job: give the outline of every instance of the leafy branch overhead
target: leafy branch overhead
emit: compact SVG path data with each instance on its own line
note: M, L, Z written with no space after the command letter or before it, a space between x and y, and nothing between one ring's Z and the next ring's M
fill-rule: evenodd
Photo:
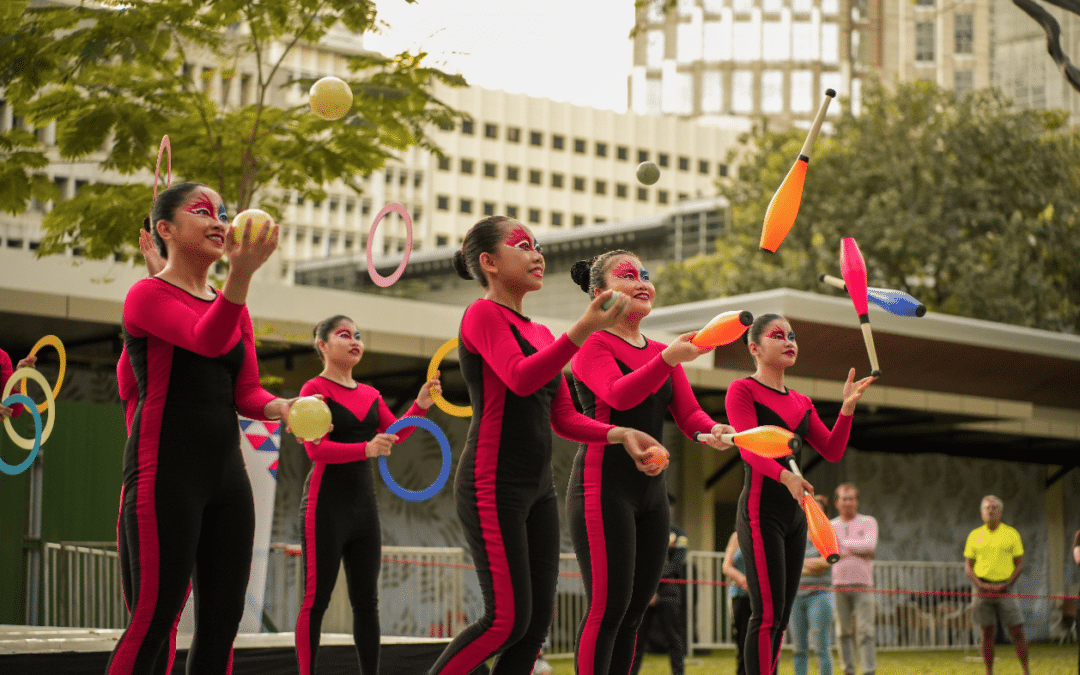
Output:
M280 215L280 203L274 203L267 188L293 190L310 200L325 199L324 185L339 180L360 193L359 177L379 170L388 159L412 146L439 153L430 133L434 126L451 126L465 115L434 97L434 85L464 86L464 79L424 65L424 53L386 57L358 49L346 57L355 104L346 118L328 122L309 113L305 93L315 78L295 72L298 52L318 43L332 30L357 35L378 28L374 0L140 0L90 5L41 6L18 0L0 8L0 85L20 127L0 136L0 209L12 214L26 210L32 197L55 205L42 224L47 233L38 250L39 257L78 247L89 258L135 254L138 226L149 208L151 181L161 136L170 135L175 176L209 184L221 193L232 213L255 205ZM41 171L53 161L95 164L97 179L69 200L59 201L59 190ZM42 131L55 122L55 146L47 145Z
M716 254L667 266L658 273L659 299L670 304L783 287L831 294L818 280L820 273L839 274L839 243L844 236L855 236L866 260L870 285L906 290L935 311L1058 331L1080 333L1080 177L1075 159L1080 153L1080 129L1067 126L1065 111L1014 110L997 90L982 90L962 97L922 80L897 86L895 93L877 85L865 87L859 116L846 107L832 134L818 139L807 175L802 204L795 225L775 255L757 249L766 206L799 152L806 131L756 132L742 140L738 173L721 184L721 192L732 204L730 229L720 241Z

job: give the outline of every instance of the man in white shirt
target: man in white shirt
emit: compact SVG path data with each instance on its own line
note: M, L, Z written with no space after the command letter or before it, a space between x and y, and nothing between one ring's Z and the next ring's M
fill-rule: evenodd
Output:
M837 635L845 675L856 675L855 653L856 647L861 655L862 674L874 675L876 668L874 612L873 583L873 569L878 533L878 525L875 517L858 514L859 491L855 484L849 482L837 486L834 495L834 502L840 515L831 521L837 537L841 559L832 567L832 572L837 622Z

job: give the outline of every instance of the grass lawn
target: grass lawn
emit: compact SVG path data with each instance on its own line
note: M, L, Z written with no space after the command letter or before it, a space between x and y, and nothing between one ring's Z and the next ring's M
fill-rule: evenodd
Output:
M911 652L889 651L877 653L878 663L877 675L985 675L985 670L979 653L976 648L966 651L925 651ZM1031 675L1076 675L1078 665L1078 645L1030 644L1029 667ZM734 650L716 650L709 654L698 655L686 661L686 675L734 675ZM1010 643L996 646L995 675L1018 675L1022 673L1014 648ZM670 675L670 667L666 656L649 654L646 658L639 675ZM552 659L554 675L573 675L573 665L570 659ZM790 651L786 650L781 655L779 675L793 675L793 668ZM816 657L811 655L809 675L819 675ZM834 673L841 673L839 662L834 652Z

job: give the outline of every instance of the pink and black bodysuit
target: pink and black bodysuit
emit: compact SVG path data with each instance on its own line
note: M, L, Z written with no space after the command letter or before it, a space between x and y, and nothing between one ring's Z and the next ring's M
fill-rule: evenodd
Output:
M301 675L308 675L315 671L322 621L343 561L353 615L353 636L362 675L378 675L380 632L378 602L378 578L381 560L381 529L375 492L372 463L366 455L366 443L397 421L377 390L365 384L347 387L320 376L306 382L299 393L303 396L322 394L331 412L333 428L318 444L306 440L304 445L313 464L306 481L301 506L305 579L302 605L298 615L295 636L297 655ZM414 403L405 416L422 416L428 411ZM409 436L414 429L408 427L397 434L400 442Z
M200 299L158 278L137 281L125 299L123 322L126 352L138 390L138 401L134 411L124 457L124 483L119 530L127 560L121 563L133 615L109 661L109 674L151 673L161 651L168 649L169 637L192 580L197 610L196 632L187 659L189 672L226 673L231 669L231 649L243 612L254 534L253 496L240 450L237 412L256 419L265 419L264 408L275 397L260 386L250 318L244 305L233 304L220 295L213 300Z
M581 445L574 461L567 496L567 506L572 538L584 581L588 606L579 628L575 662L577 675L600 675L629 672L633 661L638 628L646 609L658 588L668 549L670 518L665 475L649 476L639 470L623 446L600 442ZM710 432L715 423L699 406L681 365L671 367L661 357L665 344L650 340L639 348L608 332L600 331L591 335L571 363L578 395L585 414L602 422L634 428L661 440L666 412L670 411L680 429L689 437Z
M578 442L604 442L611 427L577 413L561 370L579 348L565 335L556 340L547 328L496 302L481 298L467 307L461 324L459 351L461 367L470 395L473 413L466 444L458 466L455 484L456 507L477 571L484 602L484 616L456 636L428 673L432 675L466 675L496 653L492 675L516 675L530 673L552 622L559 560L558 506L551 465L551 432Z
M779 480L790 456L769 460L741 448L740 453L745 462L743 489L739 497L736 524L740 549L744 557L751 612L744 649L745 668L748 675L771 675L775 670L783 636L797 592L805 553L807 522L801 506ZM808 442L828 461L837 462L844 455L853 417L840 414L831 432L821 420L809 398L791 389L782 393L749 377L734 381L726 393L725 405L730 424L739 432L762 425L774 425L790 430Z

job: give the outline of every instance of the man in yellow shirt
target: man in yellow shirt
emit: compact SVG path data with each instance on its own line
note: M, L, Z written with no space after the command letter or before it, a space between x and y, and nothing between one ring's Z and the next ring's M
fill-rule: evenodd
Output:
M1001 522L1004 502L996 496L990 495L983 498L980 509L984 525L970 532L965 545L966 573L973 583L973 618L975 623L981 626L981 648L987 675L993 675L996 623L999 618L1014 642L1024 675L1029 675L1027 645L1022 626L1023 617L1018 599L1008 591L1022 571L1023 547L1019 533L1013 528Z

